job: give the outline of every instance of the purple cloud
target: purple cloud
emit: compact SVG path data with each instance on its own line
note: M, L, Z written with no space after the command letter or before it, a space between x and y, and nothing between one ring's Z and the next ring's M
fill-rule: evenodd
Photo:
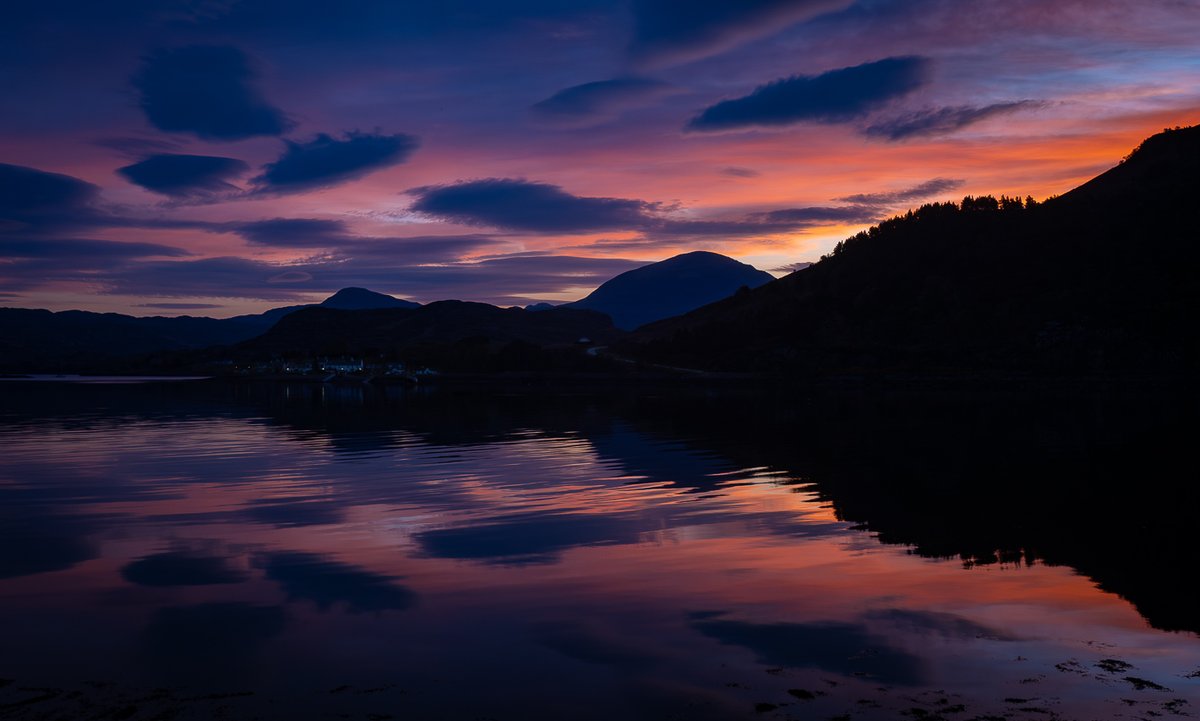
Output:
M404 134L391 135L351 132L339 139L323 133L306 142L286 141L285 153L276 161L265 166L262 174L252 180L260 192L281 193L301 191L331 186L360 178L378 170L404 162L420 145L415 137Z
M93 213L90 207L99 190L96 186L68 175L47 172L24 166L0 163L0 224L28 230L32 227L74 224Z
M896 141L914 137L928 137L948 134L990 118L1033 108L1042 107L1044 103L1031 100L1016 101L997 103L985 106L955 106L915 112L882 121L868 126L864 132L868 135Z
M934 178L914 186L894 191L851 195L838 199L843 202L866 205L889 205L923 199L945 193L959 188L966 182L960 179L940 178Z
M802 122L837 123L861 117L889 101L912 92L926 83L930 61L924 58L910 56L892 58L827 72L816 76L792 76L760 86L747 96L720 102L704 110L687 124L688 130L707 131L790 125Z
M666 65L694 60L724 51L752 39L776 33L793 24L850 6L854 0L740 0L734 3L723 0L697 0L684 4L667 0L635 0L632 7L634 18L634 35L629 47L629 55L638 65Z
M291 126L284 113L264 100L255 83L256 75L247 56L236 47L196 45L156 51L146 56L140 69L133 79L133 84L140 93L140 105L150 123L160 130L191 133L203 139L234 140L265 135L280 135Z
M243 161L226 157L174 154L159 154L148 157L137 163L120 168L117 172L133 183L151 191L176 198L183 198L195 196L211 196L215 194L238 191L237 187L227 181L245 174L249 166Z
M585 83L567 88L532 106L533 112L542 120L550 124L577 127L592 125L612 120L622 111L650 103L673 92L672 86L657 80L637 77L624 77L608 80Z
M878 219L880 213L879 208L866 205L853 205L836 207L808 207L783 209L761 213L756 216L766 221L789 224L795 224L799 226L838 223L869 223Z
M410 189L407 193L417 198L411 207L416 212L453 223L484 226L510 230L555 233L581 233L602 230L637 228L646 224L649 212L657 207L653 204L639 200L575 196L554 185L517 179L491 178L446 185L427 186Z
M257 245L298 248L311 247L327 247L338 244L348 236L346 225L342 221L329 219L303 219L275 218L265 220L230 224L221 228L231 230L249 242Z

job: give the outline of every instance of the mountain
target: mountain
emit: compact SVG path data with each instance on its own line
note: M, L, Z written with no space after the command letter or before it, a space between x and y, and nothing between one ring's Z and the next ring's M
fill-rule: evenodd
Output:
M1148 139L1118 166L1065 195L1042 202L990 196L927 205L846 239L816 265L685 315L643 327L618 352L655 363L708 369L814 374L860 371L987 371L1067 374L1181 374L1193 372L1199 358L1194 312L1200 305L1200 254L1195 211L1200 171L1200 127L1171 130Z
M320 303L321 307L345 310L362 310L392 308L413 308L420 307L419 303L398 299L392 296L356 287L348 287L342 289Z
M322 307L346 310L363 310L389 308L411 308L420 307L419 303L396 298L392 296L356 287L348 287L340 290L317 305ZM260 332L264 332L285 316L298 310L315 306L311 304L304 304L271 309L261 314L242 315L229 319L242 323L249 323L260 327Z
M774 280L770 274L722 255L709 252L698 251L680 255L623 273L604 283L582 300L571 303L568 307L598 311L610 315L618 328L630 330L647 323L678 315L730 296L743 287L754 288Z
M171 317L137 317L113 313L97 313L77 310L57 312L38 309L0 308L0 372L65 372L85 370L119 370L123 359L155 353L184 351L240 343L266 332L282 318L301 309L316 306L298 305L272 309L260 314L243 315L225 319L187 316ZM351 309L396 308L416 308L418 304L359 288L345 288L323 301L321 307Z
M260 333L263 329L251 323L199 317L135 317L121 314L78 311L51 312L47 310L0 308L0 372L65 372L106 368L119 359L165 351L177 351L239 342Z
M315 306L290 313L265 334L237 346L232 352L241 359L263 359L281 356L302 357L325 356L381 356L447 370L526 370L577 369L608 364L584 354L583 343L609 343L622 334L603 313L562 307L538 311L451 300L416 307L350 311Z

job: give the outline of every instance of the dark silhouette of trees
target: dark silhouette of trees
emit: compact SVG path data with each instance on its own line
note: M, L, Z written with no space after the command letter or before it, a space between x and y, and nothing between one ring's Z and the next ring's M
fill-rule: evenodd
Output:
M1193 218L1195 179L1200 172L1200 128L1185 128L1149 138L1122 164L1069 193L1039 202L1030 197L967 196L960 202L929 203L841 241L823 260L806 270L675 319L647 326L622 346L627 353L668 365L726 370L829 374L865 371L1014 371L1080 375L1146 373L1190 374L1200 357L1191 309L1200 307L1200 242Z

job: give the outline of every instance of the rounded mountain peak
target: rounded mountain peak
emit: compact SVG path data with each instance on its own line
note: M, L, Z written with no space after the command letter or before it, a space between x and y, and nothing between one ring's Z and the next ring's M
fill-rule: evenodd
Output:
M344 310L359 310L389 308L416 308L419 304L359 287L347 287L338 291L320 304L323 307Z
M755 288L775 279L770 274L723 255L706 251L695 251L679 255L625 272L604 283L585 298L571 305L575 307L599 311L610 315L617 326L624 329L632 329L648 323L688 312L736 293L743 286Z

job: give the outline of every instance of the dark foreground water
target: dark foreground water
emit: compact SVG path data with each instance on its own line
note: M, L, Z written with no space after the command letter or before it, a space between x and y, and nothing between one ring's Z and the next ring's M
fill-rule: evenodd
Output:
M801 395L755 392L412 392L333 386L93 385L3 382L0 399L0 718L707 719L1108 719L1200 714L1200 598L1191 587L1197 571L1196 405L1185 398Z

